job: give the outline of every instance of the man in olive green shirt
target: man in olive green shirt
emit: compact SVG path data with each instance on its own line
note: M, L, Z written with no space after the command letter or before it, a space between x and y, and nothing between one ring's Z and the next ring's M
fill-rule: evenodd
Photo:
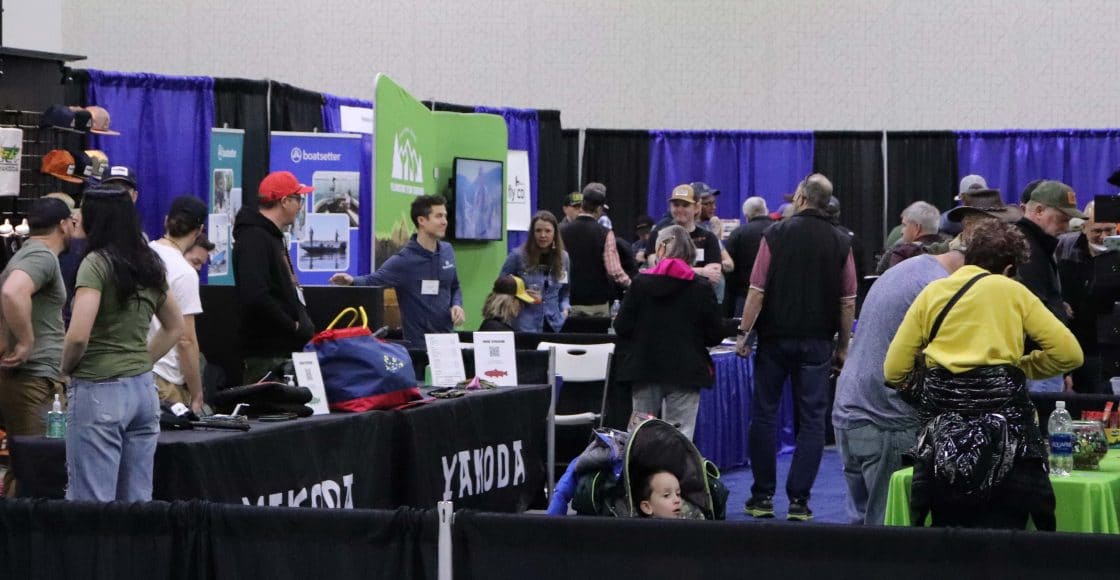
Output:
M0 334L0 413L9 436L40 436L46 433L46 416L55 394L63 395L64 385L61 380L60 369L64 331L62 309L67 297L57 256L65 250L76 227L69 208L62 201L52 198L42 198L35 201L27 217L31 236L13 257L1 275L0 302L3 318ZM5 489L8 496L15 495L15 483L9 470L5 478Z

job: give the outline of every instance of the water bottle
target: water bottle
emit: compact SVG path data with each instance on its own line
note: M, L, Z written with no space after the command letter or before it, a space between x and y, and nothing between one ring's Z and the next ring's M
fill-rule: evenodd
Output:
M66 418L61 409L61 403L59 394L55 393L51 409L48 413L47 430L46 438L59 439L64 439L66 434Z
M620 309L620 303L618 300L614 300L611 304L609 314L611 321L611 323L608 329L608 334L613 335L615 334L614 326L614 321L618 314Z
M1073 450L1074 436L1072 428L1072 419L1065 407L1065 401L1056 401L1055 408L1049 418L1048 425L1050 449L1049 460L1051 475L1064 476L1069 476L1073 468Z

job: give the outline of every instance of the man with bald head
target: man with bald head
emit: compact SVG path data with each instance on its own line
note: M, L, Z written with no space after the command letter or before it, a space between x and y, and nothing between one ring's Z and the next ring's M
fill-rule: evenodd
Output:
M807 501L821 461L825 437L825 421L829 403L831 370L844 364L855 311L856 273L850 237L833 226L826 211L833 193L832 183L822 174L812 174L799 184L792 200L796 214L766 229L753 266L737 344L737 353L745 358L752 352L746 336L757 329L758 339L749 444L754 483L744 511L755 517L774 517L773 498L776 488L776 414L785 380L791 379L799 421L796 448L785 488L790 501L787 519L803 521L813 517Z

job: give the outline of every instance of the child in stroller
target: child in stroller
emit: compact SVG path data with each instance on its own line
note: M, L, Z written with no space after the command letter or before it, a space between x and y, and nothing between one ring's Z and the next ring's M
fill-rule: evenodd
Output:
M596 429L594 439L575 461L571 462L557 485L550 502L548 513L554 515L566 515L569 506L581 515L606 515L620 517L635 517L642 513L642 485L646 479L666 470L678 479L681 499L679 517L685 519L724 519L728 491L720 481L718 468L702 457L691 441L672 425L658 419L649 419L640 423L629 433L611 429Z

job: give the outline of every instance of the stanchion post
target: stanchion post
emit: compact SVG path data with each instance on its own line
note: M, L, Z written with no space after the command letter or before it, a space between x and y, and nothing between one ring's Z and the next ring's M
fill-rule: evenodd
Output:
M452 580L452 543L451 528L454 518L453 505L450 492L445 492L443 501L438 502L437 507L439 522L438 555L438 580Z
M548 488L546 493L550 502L554 493L555 481L555 420L557 396L557 385L555 364L556 356L556 347L552 345L549 349L548 378L550 390L550 400L546 424L547 428L546 439L546 463Z

